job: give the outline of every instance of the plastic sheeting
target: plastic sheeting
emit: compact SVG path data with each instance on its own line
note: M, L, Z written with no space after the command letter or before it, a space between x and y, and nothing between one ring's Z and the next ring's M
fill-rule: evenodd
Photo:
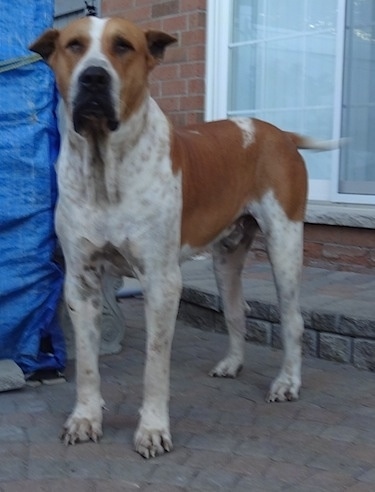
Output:
M50 369L62 370L65 364L65 348L63 336L57 320L57 308L61 294L62 272L54 257L56 242L53 219L57 191L54 167L58 152L59 142L55 113L56 97L52 72L41 60L0 73L0 358L12 359L27 373ZM53 23L54 2L50 0L39 0L16 2L0 0L0 63L16 58L30 55L28 45Z

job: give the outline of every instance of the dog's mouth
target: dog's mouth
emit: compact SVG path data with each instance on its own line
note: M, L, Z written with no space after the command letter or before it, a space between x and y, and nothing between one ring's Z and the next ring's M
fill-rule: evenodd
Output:
M119 122L116 116L111 95L111 83L109 74L103 68L94 66L88 68L83 71L78 80L78 91L73 103L73 123L74 129L77 133L82 134L88 132L103 132L114 131L119 127Z
M111 102L106 100L102 101L97 98L89 98L79 93L74 104L73 113L73 125L76 132L81 134L87 131L103 130L104 131L115 131L118 127L119 123L117 119Z

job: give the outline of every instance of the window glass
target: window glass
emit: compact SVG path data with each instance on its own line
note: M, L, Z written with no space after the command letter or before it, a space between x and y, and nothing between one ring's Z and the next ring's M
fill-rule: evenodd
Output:
M285 0L277 2L273 0L233 0L233 19L229 58L228 116L246 114L265 119L287 130L303 132L315 137L325 139L332 139L336 64L337 0ZM308 157L309 176L314 179L330 179L332 155L328 154Z
M375 194L375 56L375 2L370 0L347 1L346 20L343 97L342 124L342 133L350 138L350 144L344 147L341 154L339 191L345 193L368 194Z

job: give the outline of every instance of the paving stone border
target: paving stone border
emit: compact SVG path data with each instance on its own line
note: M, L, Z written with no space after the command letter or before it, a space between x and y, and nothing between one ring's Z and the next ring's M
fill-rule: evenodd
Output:
M313 310L303 310L303 316L305 324L305 330L303 338L303 354L333 361L347 363L361 369L375 371L375 320L347 316L336 312L328 312ZM185 286L183 290L179 312L179 318L201 329L219 332L226 332L224 320L219 296L213 292L206 291L197 287ZM281 348L281 341L278 308L273 304L247 298L252 313L246 318L246 339L250 342Z

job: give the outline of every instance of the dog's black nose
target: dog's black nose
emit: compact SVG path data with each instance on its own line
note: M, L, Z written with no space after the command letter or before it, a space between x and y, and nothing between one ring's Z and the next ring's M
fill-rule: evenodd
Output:
M82 72L79 78L79 82L81 86L88 90L93 91L102 90L108 87L110 81L110 77L108 73L104 68L96 66L90 66Z

